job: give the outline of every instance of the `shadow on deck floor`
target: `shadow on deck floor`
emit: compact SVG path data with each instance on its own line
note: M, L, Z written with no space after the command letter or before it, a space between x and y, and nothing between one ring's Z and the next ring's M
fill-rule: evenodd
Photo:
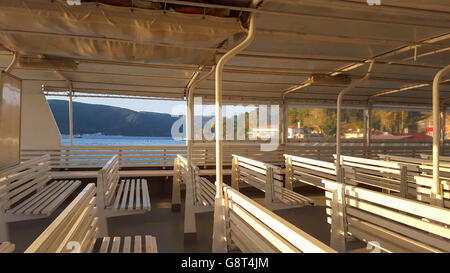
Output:
M197 240L194 242L188 242L184 243L183 224L184 218L184 203L182 203L182 207L180 212L172 212L170 201L172 197L168 194L153 195L151 197L152 210L149 213L111 218L108 219L109 232L110 236L152 235L157 237L158 251L162 253L177 253L181 252L192 253L198 252L205 253L211 252L213 223L213 212L197 214ZM303 188L299 191L312 198L319 203L319 206L298 208L275 211L275 213L316 238L328 245L330 240L330 227L327 223L323 197L323 192L306 189L306 194ZM17 245L15 252L23 252L34 241L68 204L68 201L63 206L54 213L50 218L37 220L9 223L11 242ZM251 189L243 189L242 192L252 197L258 202L263 202L263 195L260 193ZM355 248L363 247L360 242L355 245ZM78 192L77 192L68 200L72 200Z

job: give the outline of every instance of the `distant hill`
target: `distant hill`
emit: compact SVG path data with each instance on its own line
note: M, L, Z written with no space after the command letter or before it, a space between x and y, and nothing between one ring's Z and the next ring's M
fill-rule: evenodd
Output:
M179 118L167 114L148 112L138 112L123 108L103 105L81 103L73 102L73 110L74 134L91 134L100 132L105 135L141 136L167 137L171 136L171 130L172 124ZM59 128L62 134L69 134L68 101L58 100L48 100L49 105Z

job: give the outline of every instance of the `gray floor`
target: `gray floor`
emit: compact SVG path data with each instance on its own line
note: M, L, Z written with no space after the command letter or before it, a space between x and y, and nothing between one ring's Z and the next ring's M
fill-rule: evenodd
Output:
M197 240L184 242L183 226L184 214L184 205L179 212L172 212L170 201L170 190L167 186L167 181L163 180L158 183L153 183L150 190L152 209L150 213L112 218L108 219L108 225L110 236L140 235L156 235L159 252L166 253L189 252L201 252L206 253L211 252L212 240L213 212L197 214ZM275 211L275 213L326 244L329 244L330 236L330 227L326 222L326 216L324 204L323 192L309 188L295 189L313 199L320 205L307 207ZM55 218L69 202L67 202L49 218L37 220L9 223L11 242L16 244L16 252L23 252ZM258 190L244 189L241 191L259 202L263 201L263 195ZM365 247L360 243L356 243L355 247Z

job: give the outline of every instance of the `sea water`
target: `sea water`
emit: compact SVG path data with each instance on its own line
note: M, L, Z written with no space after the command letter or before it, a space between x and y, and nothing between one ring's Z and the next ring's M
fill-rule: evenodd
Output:
M111 145L115 145L119 146L124 145L138 146L145 145L154 145L158 146L167 145L186 145L186 140L176 140L169 137L148 137L126 136L116 136L94 135L82 135L82 138L73 138L73 145L80 146L92 146ZM62 146L70 145L70 135L62 135Z

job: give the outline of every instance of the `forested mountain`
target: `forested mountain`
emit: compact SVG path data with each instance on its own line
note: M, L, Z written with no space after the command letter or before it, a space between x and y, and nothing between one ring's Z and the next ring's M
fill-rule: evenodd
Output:
M179 117L173 116L166 114L150 112L138 112L128 109L111 106L73 102L73 110L74 134L86 134L101 133L105 135L140 136L151 136L166 137L171 136L171 129L172 125ZM60 100L48 100L49 104L59 128L62 134L69 134L68 101Z

